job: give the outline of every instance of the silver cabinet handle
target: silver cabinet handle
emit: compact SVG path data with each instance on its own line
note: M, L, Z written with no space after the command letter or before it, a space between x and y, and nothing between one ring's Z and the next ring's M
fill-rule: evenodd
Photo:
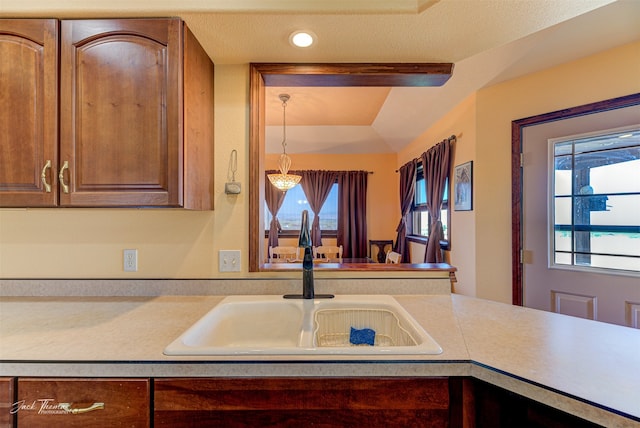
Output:
M74 414L80 414L90 412L96 410L104 410L104 403L100 402L97 402L86 408L71 409L71 403L59 403L59 407L69 413Z
M61 168L58 176L60 184L64 193L69 193L69 189L68 185L65 184L64 179L64 171L69 168L68 161L64 161L62 168Z
M41 172L41 180L46 192L49 193L51 192L51 185L47 182L47 178L46 174L48 169L50 169L51 165L51 160L47 160Z

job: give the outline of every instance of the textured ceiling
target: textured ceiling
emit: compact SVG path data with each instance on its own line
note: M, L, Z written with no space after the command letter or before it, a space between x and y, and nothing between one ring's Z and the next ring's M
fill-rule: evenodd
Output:
M612 0L441 0L437 2L423 2L404 0L113 0L107 1L65 0L0 0L0 14L25 14L36 16L81 17L154 16L182 16L215 63L280 62L457 62L492 48L506 44L612 2ZM299 29L311 29L319 38L317 45L308 50L292 47L287 40L291 32ZM418 3L433 4L421 13L417 13Z
M152 16L179 16L183 18L216 64L241 64L253 62L455 62L453 77L440 88L399 88L365 91L360 93L302 88L274 88L270 105L277 111L267 113L274 126L267 129L268 151L279 151L282 138L280 92L289 91L293 97L287 112L291 128L287 130L290 151L392 152L400 150L471 93L483 87L640 39L640 0L296 0L121 0L99 1L73 0L0 0L0 16L78 18ZM318 44L304 50L291 46L288 41L289 33L302 29L312 30L318 37Z

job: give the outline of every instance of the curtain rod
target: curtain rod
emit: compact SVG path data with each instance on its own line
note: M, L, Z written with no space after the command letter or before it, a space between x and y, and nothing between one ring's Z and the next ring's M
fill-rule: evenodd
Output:
M463 136L461 132L457 137L456 135L452 135L446 139L441 141L447 141L451 144L452 144L458 141L457 140L458 136ZM421 159L421 157L416 157L418 158L415 158L411 161L420 161ZM396 173L399 172L399 168L395 170ZM432 146L433 147L436 145Z
M376 173L374 171L358 170L321 170L319 171L339 172L346 172L363 171L369 173L367 174L372 174ZM311 171L318 171L316 170L303 170L300 169L296 170L290 170L290 172L294 172ZM276 172L279 170L275 169L267 169L269 170L265 170L265 173L271 171Z

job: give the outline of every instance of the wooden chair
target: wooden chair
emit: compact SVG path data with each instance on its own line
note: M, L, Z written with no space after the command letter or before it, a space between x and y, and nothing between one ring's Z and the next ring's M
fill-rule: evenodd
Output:
M313 254L314 258L338 259L341 260L343 252L343 246L341 245L339 246L323 246L313 247Z
M269 263L287 262L298 261L299 249L298 247L288 246L279 246L275 247L269 246Z
M388 264L396 264L400 263L401 259L401 254L397 252L393 251L389 251L388 253L387 251L385 263Z

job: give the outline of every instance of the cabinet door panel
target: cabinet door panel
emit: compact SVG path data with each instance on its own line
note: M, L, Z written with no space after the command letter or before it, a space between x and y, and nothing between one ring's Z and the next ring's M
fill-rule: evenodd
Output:
M179 130L180 118L180 66L182 54L181 26L178 20L80 20L76 21L62 21L61 98L63 107L61 113L61 162L68 161L69 167L64 176L69 192L61 191L60 205L92 206L125 205L182 206L181 166L182 140Z
M3 107L0 111L0 192L0 206L55 206L57 201L57 190L55 177L57 162L57 129L58 25L56 20L0 20L0 103Z
M146 379L67 379L45 378L19 378L17 387L19 408L16 413L19 426L38 428L45 427L83 428L116 426L139 427L150 427L150 381ZM89 409L92 405L97 409L84 412L80 409ZM104 404L101 409L99 403ZM65 408L72 409L68 412Z

